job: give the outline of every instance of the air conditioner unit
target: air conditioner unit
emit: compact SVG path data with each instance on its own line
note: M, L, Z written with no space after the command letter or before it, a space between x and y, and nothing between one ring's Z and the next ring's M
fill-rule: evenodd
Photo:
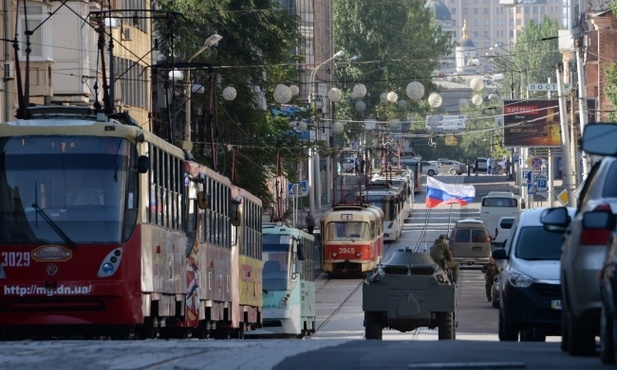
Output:
M11 80L15 78L14 75L15 71L14 70L14 62L12 61L7 61L3 63L3 72L2 76L3 80Z

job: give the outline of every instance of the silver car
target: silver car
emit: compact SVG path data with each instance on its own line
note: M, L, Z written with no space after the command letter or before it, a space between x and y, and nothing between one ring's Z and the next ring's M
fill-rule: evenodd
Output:
M546 210L541 219L545 227L551 230L564 232L560 270L562 286L562 336L561 349L573 355L588 355L596 353L595 338L599 333L601 307L600 286L598 277L605 257L611 229L593 224L594 214L609 212L617 214L617 157L607 157L594 165L583 187L575 215L570 219L564 206ZM582 140L583 150L591 154L607 155L609 146L614 149L612 155L617 155L617 126L613 124L604 131L591 124L586 127Z
M437 164L440 173L446 174L456 175L460 175L467 172L467 166L460 162L454 160L444 159L438 159Z

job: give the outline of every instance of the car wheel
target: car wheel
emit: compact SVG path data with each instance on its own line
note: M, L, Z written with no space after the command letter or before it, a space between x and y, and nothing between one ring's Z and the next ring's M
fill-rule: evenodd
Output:
M592 330L585 328L579 328L575 320L570 320L568 324L568 343L567 352L573 356L585 356L594 355L596 351L595 344L595 336Z
M380 320L381 314L377 312L365 312L365 318L364 322L365 328L365 338L368 340L382 340L382 331L381 324Z
M435 171L433 170L428 170L427 173L429 176L433 176L435 175Z
M513 326L508 324L501 313L499 316L499 337L500 341L518 341L518 329Z
M603 364L615 364L615 353L613 333L613 320L612 318L603 305L601 312L600 329L600 359Z
M441 340L453 339L455 338L454 334L455 332L453 312L441 312L437 313L438 331L438 339Z
M452 175L456 175L457 174L457 170L455 168L451 168L453 169L450 169L449 173Z
M567 352L568 351L569 343L569 319L567 318L566 307L564 306L562 310L561 319L561 343L560 347L563 352Z

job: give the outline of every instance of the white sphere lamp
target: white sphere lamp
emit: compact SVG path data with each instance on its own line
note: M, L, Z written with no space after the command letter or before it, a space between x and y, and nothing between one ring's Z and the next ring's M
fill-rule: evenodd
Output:
M275 89L274 92L274 98L277 103L283 104L287 103L291 100L292 94L292 93L291 89L287 86L282 84L278 84Z
M231 86L228 86L224 88L223 92L223 96L224 100L229 101L233 101L237 96L237 92L235 88Z
M396 92L392 91L387 94L387 101L393 103L397 102L398 98L398 96Z
M337 88L331 88L328 92L327 96L331 101L336 103L341 101L343 96L341 90Z
M419 101L424 95L425 91L424 86L420 82L414 81L408 84L406 88L406 93L408 97L414 101Z
M344 130L344 125L342 122L336 121L334 123L333 121L332 127L331 129L333 134L341 134Z
M440 94L438 93L431 93L428 98L428 102L429 104L432 108L436 108L440 107L443 101L443 100Z

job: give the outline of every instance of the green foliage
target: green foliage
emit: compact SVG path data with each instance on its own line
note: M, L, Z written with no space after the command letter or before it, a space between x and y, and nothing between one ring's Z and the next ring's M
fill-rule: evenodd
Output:
M338 64L335 78L337 86L342 89L348 99L355 84L362 83L367 87L368 95L362 99L366 104L367 110L359 114L353 107L356 100L344 100L337 109L337 118L354 121L358 121L370 116L376 117L378 121L386 122L390 119L406 120L413 112L417 112L422 106L408 98L405 94L406 85L412 81L419 81L425 86L426 94L436 89L431 80L431 75L438 67L438 57L451 51L452 45L449 36L441 31L435 24L432 12L426 8L423 1L411 0L389 1L387 7L382 3L371 0L334 0L335 25L334 26L335 48L345 50L348 56L357 56L358 60ZM408 107L402 110L394 103L380 103L380 95L394 90L400 99L407 99ZM350 125L345 126L351 137L356 136L361 128Z
M606 93L607 97L614 107L617 107L617 66L614 62L605 68L606 78ZM617 112L612 112L608 114L609 121L617 122Z
M557 36L560 22L545 16L539 24L531 20L517 37L517 41L511 53L501 53L496 49L497 56L493 58L494 63L498 72L503 73L504 77L501 90L501 96L510 97L512 92L516 98L525 98L525 92L529 83L542 83L547 82L549 78L556 81L556 65L562 61L562 56L559 51Z
M193 83L204 83L204 94L193 94L193 122L198 122L198 132L193 153L197 159L211 166L216 170L234 179L235 183L245 188L266 202L271 202L271 197L266 188L266 169L276 169L276 153L278 148L283 158L282 163L290 163L299 157L305 144L295 135L290 135L288 119L272 116L270 107L263 107L263 101L273 101L272 92L276 84L298 81L298 73L294 66L298 58L293 52L300 43L298 19L280 6L279 2L274 0L164 0L160 2L163 10L176 12L182 15L173 19L159 19L156 23L162 54L175 56L167 59L168 63L186 62L202 46L205 39L216 32L223 37L217 46L198 55L191 62L209 66L205 68L195 68L192 73ZM237 97L232 101L222 100L222 89L231 85L237 90ZM263 99L256 99L256 87L263 92ZM201 110L203 118L196 118Z

